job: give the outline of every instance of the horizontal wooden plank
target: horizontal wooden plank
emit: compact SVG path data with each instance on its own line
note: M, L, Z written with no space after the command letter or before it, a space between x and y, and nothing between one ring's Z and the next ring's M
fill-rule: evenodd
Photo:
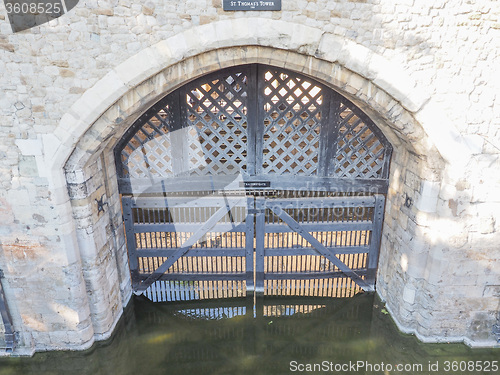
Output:
M222 190L231 191L260 190L258 191L275 190L292 190L315 191L379 193L386 194L388 187L388 181L383 179L361 179L287 175L271 175L259 174L254 176L240 175L235 175L175 177L170 179L139 179L119 178L119 189L122 194L149 194L175 192L202 191L218 191ZM261 189L249 188L244 188L244 182L261 182L263 181L270 181L269 187Z
M279 207L283 209L294 209L317 208L329 208L352 207L374 207L375 203L375 196L350 196L348 197L310 197L300 198L267 198L265 205L268 208Z
M242 181L241 175L222 175L214 177L208 176L180 176L163 179L149 179L143 178L139 179L119 178L119 188L122 193L135 194L148 194L153 193L176 192L199 191L213 191L224 190L228 187L239 187L239 182Z
M264 248L264 256L294 256L309 255L318 256L322 255L318 251L311 247L302 247L286 248L279 247L275 248ZM369 252L369 246L344 246L340 247L327 247L332 253L336 255L345 254L361 254Z
M344 222L320 223L300 222L302 227L310 232L329 232L352 231L371 231L374 224L370 221L360 221L358 222ZM202 222L198 223L187 223L165 224L146 224L136 223L133 227L135 233L192 233L198 229ZM245 232L246 228L246 223L218 223L207 233L230 233L234 232L239 233ZM265 233L285 233L294 232L286 224L266 224Z
M236 207L247 207L247 197L240 195L229 195L225 196L221 195L211 195L209 196L197 196L155 197L151 196L147 197L142 196L133 198L132 201L132 208L156 209L161 208L193 208L197 207L201 208L210 207L218 208L230 205Z
M264 280L296 280L319 279L344 278L347 276L342 272L306 272L302 271L302 272L276 273L270 272L264 273ZM366 269L355 269L356 273L362 277L366 273Z
M158 280L173 281L190 281L194 282L199 281L211 281L234 280L246 280L246 273L241 273L170 273L165 273L158 278ZM148 274L139 274L140 280L146 280L150 276L149 272Z
M196 248L188 250L187 253L182 257L217 257L221 256L228 257L243 257L247 254L245 248L240 248L228 247L220 248L209 247L205 248ZM173 255L178 248L165 248L151 249L139 249L135 252L138 258L156 257L168 257Z
M341 222L321 223L299 222L302 228L310 232L327 232L350 231L370 231L373 227L373 223L370 221L360 221L356 222ZM265 233L282 233L295 232L290 228L285 224L266 224L265 229Z
M199 249L195 248L188 251L183 257L216 257L220 256L231 257L245 257L245 248L212 248L208 247ZM314 248L304 247L299 247L287 248L280 247L276 248L267 248L263 251L265 256L293 256L310 255L317 256L321 255ZM178 248L163 248L153 249L149 248L147 249L138 249L136 252L137 257L143 258L154 257L158 257L162 258L171 256ZM369 252L369 246L343 246L341 247L327 247L332 253L337 255L344 254L361 254Z
M205 221L201 221L197 223L186 223L164 224L147 224L135 223L133 227L134 233L161 233L165 232L170 233L192 233L196 231ZM218 223L207 233L212 233L241 232L245 232L246 228L246 223Z

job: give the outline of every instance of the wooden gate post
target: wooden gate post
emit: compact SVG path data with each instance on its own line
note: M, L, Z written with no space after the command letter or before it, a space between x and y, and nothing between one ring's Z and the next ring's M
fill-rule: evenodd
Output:
M245 224L246 224L245 237L246 259L246 292L247 298L253 298L254 292L255 290L254 277L254 214L255 210L254 205L255 205L253 196L249 196L247 199L247 208Z
M256 243L255 254L255 278L256 280L255 291L258 296L264 294L264 259L265 231L265 197L257 197L255 202L256 228L255 239Z
M140 283L140 279L139 275L136 242L136 237L134 229L134 221L132 209L133 207L133 198L131 197L122 196L122 203L123 217L126 235L126 239L129 263L131 275L132 288L134 291Z
M370 247L368 255L366 283L375 288L377 268L378 266L379 252L381 240L382 232L382 228L384 216L385 196L381 194L375 194L375 204L372 221L373 225L371 233L370 243Z

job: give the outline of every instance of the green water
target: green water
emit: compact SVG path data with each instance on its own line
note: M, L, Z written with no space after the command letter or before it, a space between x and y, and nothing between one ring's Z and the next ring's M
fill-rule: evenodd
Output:
M95 345L89 351L39 353L31 358L16 358L0 359L0 375L17 374L188 374L291 374L295 373L314 374L320 373L371 374L499 374L493 364L500 359L500 349L471 349L461 344L422 344L414 337L399 333L381 303L372 295L359 295L351 299L323 300L283 300L266 298L254 306L243 300L205 304L156 304L136 298L128 309L112 339ZM480 366L484 367L490 362L489 371L478 371ZM459 365L470 367L460 372Z

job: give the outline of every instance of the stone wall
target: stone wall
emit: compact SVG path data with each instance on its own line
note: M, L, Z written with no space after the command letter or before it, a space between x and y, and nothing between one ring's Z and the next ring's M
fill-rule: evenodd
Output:
M411 0L379 1L283 1L282 12L223 12L220 1L90 1L80 3L68 14L50 23L13 35L2 4L0 10L0 269L5 271L4 287L16 329L20 333L19 352L86 347L110 334L131 294L112 149L129 125L156 100L189 79L226 66L254 62L279 65L311 75L347 96L370 115L394 146L377 288L400 328L428 341L465 341L471 345L494 345L491 329L500 305L500 199L494 194L500 190L500 111L497 98L500 86L496 69L499 63L500 9L495 1L435 1L430 4ZM95 198L109 202L105 213L97 213Z

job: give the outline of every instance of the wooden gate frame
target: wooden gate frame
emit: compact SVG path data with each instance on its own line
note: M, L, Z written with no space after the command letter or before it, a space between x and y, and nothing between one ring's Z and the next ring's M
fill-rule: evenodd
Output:
M371 196L304 198L272 198L245 196L223 196L195 199L195 205L189 206L194 197L174 197L168 198L150 197L134 198L123 196L124 218L134 294L141 295L159 278L190 280L246 280L247 296L255 292L259 294L264 293L264 280L295 278L322 278L347 276L366 292L375 291L375 282L384 210L385 196L378 194ZM271 275L265 273L264 262L266 256L293 255L290 251L265 248L264 240L267 233L295 232L313 246L307 253L324 256L337 268L337 272L306 273ZM184 255L195 256L245 256L245 273L215 273L166 275L165 272ZM140 224L134 222L133 209L142 209L192 207L202 208L209 203L219 209L201 226L185 223L168 223ZM374 207L372 219L361 222L342 221L322 223L298 222L285 211L290 209L330 208L362 208ZM156 248L152 250L137 250L137 234L154 232L161 233L176 231L194 233L177 248ZM208 231L221 232L245 232L245 249L198 249L193 247ZM370 232L369 246L352 246L326 247L309 232L355 231ZM367 268L363 275L357 273L340 260L336 255L362 253L368 254ZM138 257L168 258L144 279L139 276ZM219 223L219 220L229 213L234 207L246 207L245 222ZM281 224L266 223L266 209L281 219ZM303 250L294 255L306 254Z
M183 256L188 254L194 256L245 256L246 262L246 268L245 273L241 274L236 273L196 275L198 279L203 278L213 280L246 280L248 290L253 290L253 251L253 242L246 241L246 248L242 250L214 249L194 249L193 246L205 235L210 231L231 232L244 232L247 238L254 238L253 212L253 198L242 196L222 196L207 198L199 198L196 203L196 207L202 207L203 202L210 202L218 206L218 210L202 225L198 227L186 223L156 224L138 224L134 222L132 208L139 208L149 209L154 208L169 208L180 207L194 197L171 197L167 198L149 197L134 198L130 197L122 197L125 227L127 235L127 245L134 293L139 296L154 282L160 278L178 260ZM172 231L187 232L192 231L193 233L179 248L173 249L161 248L153 250L137 251L136 234L148 232L174 232ZM138 257L168 258L144 280L140 278L138 261ZM245 223L218 223L218 221L230 212L234 208L239 206L247 209ZM189 274L184 276L189 279Z
M266 233L281 233L285 231L283 225L266 223L266 210L271 211L285 223L289 229L304 238L313 248L313 254L322 255L338 268L339 272L331 274L330 276L338 277L343 274L351 279L365 291L370 292L374 291L384 211L385 197L379 193L372 196L350 197L308 198L269 199L261 196L256 199L256 292L264 292L264 281L277 278L268 276L264 271L264 261L266 256L276 256L291 255L290 251L269 249L265 247L264 240ZM323 208L345 208L348 207L374 207L372 220L363 222L331 222L324 224L298 222L287 213L284 209ZM371 232L369 246L365 248L360 246L352 248L344 246L336 248L328 248L316 239L310 232L318 232L325 231L330 232L348 230L361 230ZM360 275L351 269L336 256L340 254L353 254L356 253L368 253L367 269L364 275ZM327 278L329 275L322 273L306 273L302 272L300 277L321 278ZM279 275L279 279L285 279L287 275Z

